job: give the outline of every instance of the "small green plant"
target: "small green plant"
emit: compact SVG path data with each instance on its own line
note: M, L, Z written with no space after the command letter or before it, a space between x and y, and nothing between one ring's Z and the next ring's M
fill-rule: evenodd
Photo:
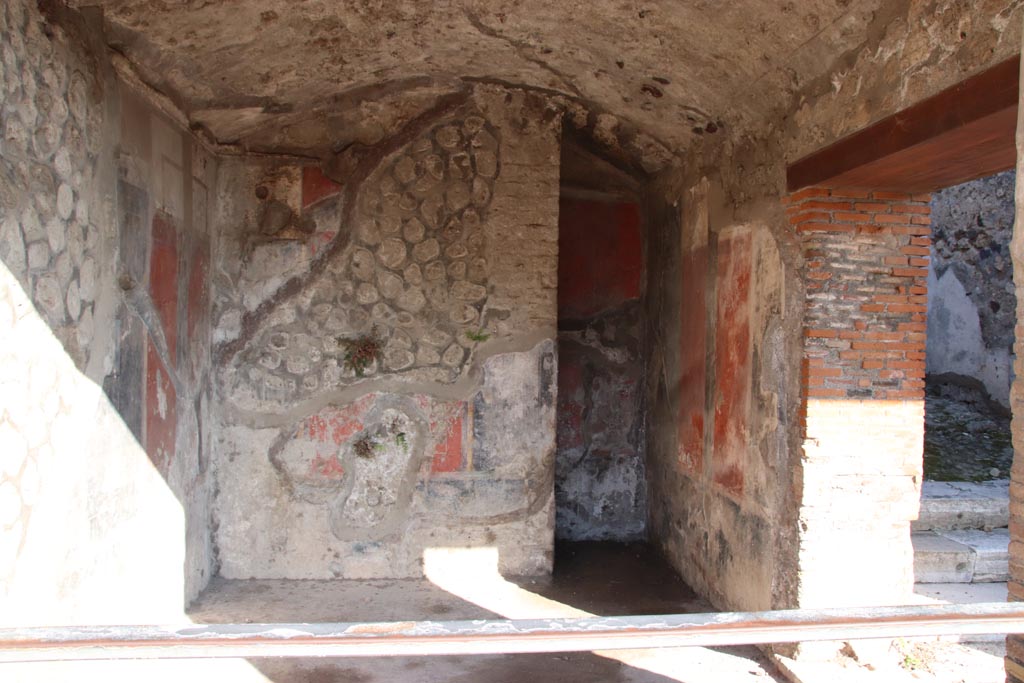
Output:
M397 418L376 426L371 430L364 431L352 444L352 450L357 457L364 459L374 458L377 453L386 449L393 439L394 445L403 450L408 450L409 446L408 435L402 422Z
M908 642L901 638L896 640L895 644L896 648L901 656L900 665L904 670L911 671L923 669L924 663L920 658L913 650Z
M363 377L367 368L382 358L384 343L377 334L376 327L369 334L360 336L353 339L340 337L336 341L345 349L344 362L345 368L353 371L357 377Z
M408 444L407 436L400 422L397 418L392 420L388 426L388 431L394 436L395 444L402 449L406 449Z
M468 339L475 342L485 342L490 338L490 334L484 332L483 329L475 331L471 330L467 330L465 334Z
M903 658L901 664L902 668L909 670L915 670L921 667L921 661L917 657L912 654L906 654Z

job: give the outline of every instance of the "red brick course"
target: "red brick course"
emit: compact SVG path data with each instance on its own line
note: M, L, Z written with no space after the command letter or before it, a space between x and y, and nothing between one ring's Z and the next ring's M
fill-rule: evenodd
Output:
M812 371L803 374L807 398L890 399L923 399L927 272L930 240L929 195L809 187L785 199L787 217L801 238L805 262L802 274L808 292L804 322L804 357Z

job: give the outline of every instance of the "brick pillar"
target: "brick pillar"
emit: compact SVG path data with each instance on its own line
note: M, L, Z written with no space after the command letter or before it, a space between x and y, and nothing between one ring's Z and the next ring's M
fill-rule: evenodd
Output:
M1021 228L1024 220L1024 86L1020 90L1022 102L1018 109L1018 122L1016 138L1017 160L1016 193L1016 217L1011 244L1011 254L1017 304L1014 349L1014 368L1015 376L1011 387L1012 435L1014 454L1011 470L1010 503L1010 534L1009 561L1010 579L1008 583L1009 601L1024 601L1024 516L1024 458L1018 457L1024 447L1024 232ZM1024 683L1024 635L1012 635L1007 637L1007 654L1005 662L1008 683ZM1024 85L1024 70L1020 76Z
M923 452L926 288L930 238L929 195L810 188L791 195L787 201L788 218L802 240L806 294L802 376L804 419L798 598L800 607L906 604L913 587L913 560L909 524L918 514Z

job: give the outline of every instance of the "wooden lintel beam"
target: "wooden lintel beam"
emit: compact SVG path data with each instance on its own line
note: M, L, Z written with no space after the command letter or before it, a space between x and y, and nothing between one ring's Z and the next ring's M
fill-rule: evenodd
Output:
M913 170L918 188L928 185L928 167L944 162L947 166L936 177L949 184L949 178L962 183L979 175L969 166L960 171L948 168L948 160L941 161L930 156L930 151L953 145L963 145L964 150L974 150L966 156L989 156L1002 159L1006 151L1001 148L1007 138L1012 142L1018 101L1020 58L1014 57L912 106L793 163L787 167L787 188L791 192L810 186L839 186L837 179L849 186L851 179L861 184L868 175L856 171L862 168L883 168L890 163ZM1004 128L1007 121L1014 122L1007 130L993 134L992 125L996 123ZM877 184L878 189L906 189L889 185ZM980 151L977 145L986 145Z

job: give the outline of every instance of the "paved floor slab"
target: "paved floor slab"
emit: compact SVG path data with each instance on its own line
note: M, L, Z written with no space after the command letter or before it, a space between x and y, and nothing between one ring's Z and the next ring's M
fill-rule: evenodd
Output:
M911 533L914 552L914 574L916 583L951 583L962 582L969 583L972 579L974 571L975 555L970 547L931 531Z

